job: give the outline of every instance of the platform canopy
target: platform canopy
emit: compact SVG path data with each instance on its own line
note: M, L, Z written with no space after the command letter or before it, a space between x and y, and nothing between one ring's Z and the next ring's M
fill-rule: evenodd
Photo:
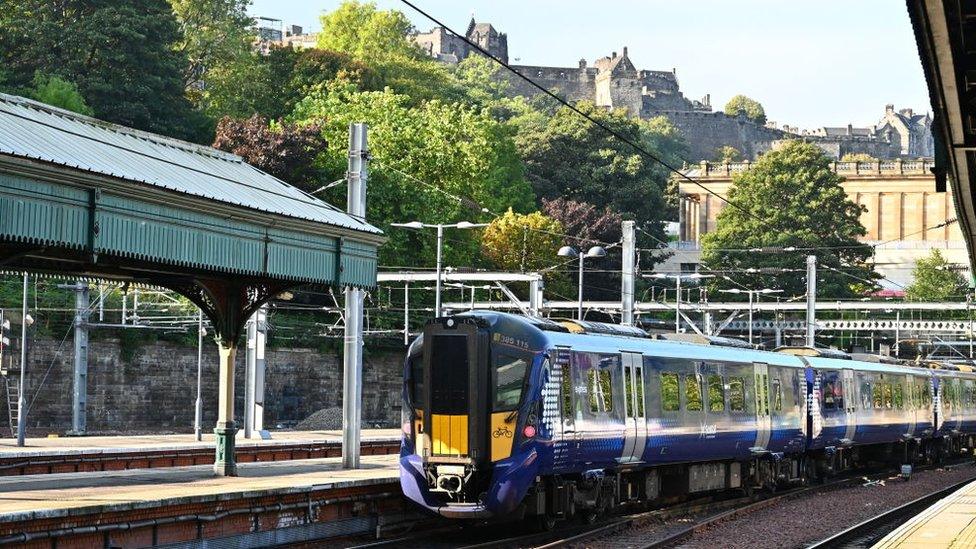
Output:
M976 167L976 23L976 3L964 0L906 0L909 17L913 25L921 62L934 112L933 133L936 144L936 165L937 189L948 174L956 205L958 221L969 252L971 265L976 270Z
M291 287L302 285L373 287L376 282L377 247L384 241L380 230L246 163L239 157L219 150L118 126L15 96L0 94L0 268L141 282L171 288L192 300L210 316L221 339L237 340L247 317L266 300Z

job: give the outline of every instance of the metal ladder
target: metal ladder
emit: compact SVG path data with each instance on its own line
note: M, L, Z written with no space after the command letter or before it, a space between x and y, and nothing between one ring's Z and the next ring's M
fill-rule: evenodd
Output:
M12 438L17 436L18 412L19 390L17 380L12 379L9 374L3 376L7 401L9 426Z

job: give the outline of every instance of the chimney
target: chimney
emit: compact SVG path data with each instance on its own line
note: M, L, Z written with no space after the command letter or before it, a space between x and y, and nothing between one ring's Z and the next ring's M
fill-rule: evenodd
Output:
M894 113L894 105L892 104L887 104L885 108L885 111L886 115L890 115Z
M612 53L612 59L616 59L617 57L617 53L618 52L614 51Z
M581 58L579 61L579 68L581 69L585 69L587 65L587 61L585 59Z
M848 124L847 127L847 135L849 136L853 134L853 129L852 124Z
M625 46L623 48L623 57L627 57L628 55L628 48L629 47Z

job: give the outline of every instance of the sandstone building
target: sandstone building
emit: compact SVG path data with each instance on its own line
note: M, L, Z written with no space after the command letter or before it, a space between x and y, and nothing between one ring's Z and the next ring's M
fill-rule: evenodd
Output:
M956 216L952 193L936 190L931 161L909 161L896 160L876 162L834 162L831 169L846 179L842 185L851 200L867 208L860 218L867 232L862 241L876 245L874 259L877 271L889 280L882 280L880 285L891 288L909 284L915 261L928 255L932 249L939 249L950 262L963 266L969 266L968 254L958 223L951 222ZM663 269L694 271L699 263L701 236L717 229L717 217L725 205L719 198L684 180L679 180L679 242L674 245L675 254ZM721 197L727 197L734 173L751 169L750 162L728 163L701 162L684 173Z
M742 153L745 158L754 159L784 139L802 138L818 145L829 155L838 159L849 153L863 153L879 159L932 157L934 148L931 131L931 116L914 114L910 108L896 111L890 104L878 125L868 128L820 128L806 132L790 126L776 127L775 123L760 124L742 115L732 116L713 110L709 94L697 99L686 98L680 89L676 71L639 70L629 56L628 48L624 47L621 53L613 52L590 65L582 58L576 67L550 67L526 65L512 65L518 72L571 101L588 100L602 107L626 110L635 116L647 119L664 115L681 131L689 146L689 160L695 161L715 159L718 148L732 146ZM430 56L447 63L457 63L478 52L461 39L439 26L428 32L416 34L413 39ZM508 63L508 38L488 23L478 23L472 18L464 36L497 58ZM507 71L500 71L497 76L508 81L510 95L531 97L540 94L539 90Z

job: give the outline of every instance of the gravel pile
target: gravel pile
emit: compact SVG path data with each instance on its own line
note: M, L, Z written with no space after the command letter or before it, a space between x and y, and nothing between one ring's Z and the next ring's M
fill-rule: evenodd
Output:
M294 426L295 430L311 431L322 430L337 430L342 429L342 407L331 407L321 409L315 412Z
M891 509L936 491L966 480L976 478L976 466L963 465L949 470L941 469L916 472L910 481L905 482L895 477L887 479L883 485L848 485L840 487L829 487L793 498L776 505L758 510L746 516L718 524L696 535L679 546L685 548L700 548L737 547L782 549L807 546Z

